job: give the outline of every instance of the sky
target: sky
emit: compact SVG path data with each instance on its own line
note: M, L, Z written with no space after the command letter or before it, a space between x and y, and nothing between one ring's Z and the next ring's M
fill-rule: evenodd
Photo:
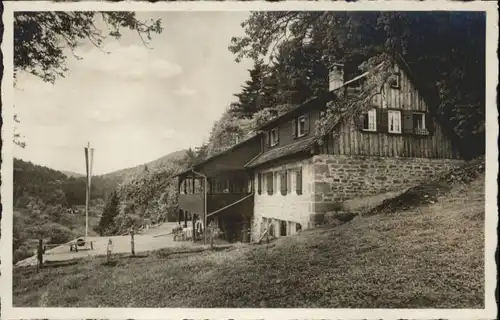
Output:
M234 99L233 94L238 93L247 76L251 61L235 62L235 57L228 49L231 37L244 35L240 23L250 14L246 12L191 12L137 13L139 19L162 18L164 31L159 35L154 35L147 49L136 34L124 29L122 39L107 42L104 49L108 54L88 43L83 44L76 52L82 59L78 60L69 55L67 65L71 71L53 85L28 74L19 73L15 93L15 112L21 121L17 128L27 145L24 149L15 147L15 157L58 170L64 170L85 173L84 149L88 141L95 150L93 174L101 174L146 163L174 151L197 146L207 139L214 123Z

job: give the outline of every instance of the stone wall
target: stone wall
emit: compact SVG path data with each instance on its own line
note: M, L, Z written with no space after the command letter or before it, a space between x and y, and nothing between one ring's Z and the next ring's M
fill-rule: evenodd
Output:
M447 159L381 157L359 156L325 155L315 155L313 159L315 185L313 190L314 210L316 214L338 210L339 204L349 199L367 197L379 194L400 190L414 186L424 181L429 180L465 162L461 160Z
M314 169L312 163L312 158L306 160L291 162L260 170L254 171L254 188L255 192L254 199L254 214L252 224L252 240L257 241L263 231L263 218L270 219L275 219L274 228L278 236L280 229L279 221L288 221L290 229L293 229L296 223L300 224L302 229L307 229L310 225L310 216L313 212L313 208L312 193L314 189ZM278 178L274 186L274 194L268 195L264 187L261 195L258 194L257 177L258 173L277 172L281 172L284 168L289 169L293 169L298 167L302 167L302 195L297 195L293 187L286 195L282 195L280 191L280 179Z

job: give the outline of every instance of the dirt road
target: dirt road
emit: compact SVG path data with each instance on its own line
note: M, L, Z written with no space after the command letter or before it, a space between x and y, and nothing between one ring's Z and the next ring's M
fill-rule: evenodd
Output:
M61 261L90 256L102 255L106 255L108 240L111 239L113 243L112 253L131 253L131 238L129 234L124 236L98 237L89 237L89 241L93 241L93 250L81 250L77 252L71 251L69 244L62 245L46 251L44 258L45 261ZM189 248L196 245L189 241L173 241L173 236L171 230L175 223L165 223L158 227L146 230L141 234L135 235L134 240L134 245L136 253L171 247L180 247L185 246ZM34 256L18 262L15 266L28 266L37 264L36 256Z

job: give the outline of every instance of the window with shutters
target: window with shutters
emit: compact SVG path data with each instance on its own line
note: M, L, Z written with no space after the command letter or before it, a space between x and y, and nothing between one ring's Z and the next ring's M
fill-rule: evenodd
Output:
M277 145L279 141L278 128L277 128L270 130L270 146L272 147Z
M280 186L281 194L286 196L288 188L287 177L287 172L288 171L284 170L280 173Z
M304 136L306 133L306 116L302 116L298 118L297 125L297 136L300 137Z
M274 190L274 173L272 172L268 172L266 175L266 185L267 193L268 195L272 195Z
M376 131L377 129L377 110L375 109L371 109L364 113L363 116L363 125L362 129L365 131Z
M294 171L289 169L288 171L287 169L287 193L292 193L292 192L294 189L293 185L292 187L292 182L294 174Z
M414 113L413 116L413 127L416 129L426 129L425 122L425 114L423 113Z
M391 133L401 133L401 111L391 110L389 111L388 112L388 132Z
M418 113L413 113L413 129L415 134L420 135L425 135L429 134L429 132L426 126L426 115L425 113L417 112Z
M273 181L273 190L276 190L276 194L278 191L279 176L278 172L274 172L272 173L273 179L272 177Z
M258 194L260 195L262 192L262 177L261 173L258 173L257 178L257 184Z
M298 168L296 172L296 183L295 188L296 186L296 191L297 195L302 195L302 168Z

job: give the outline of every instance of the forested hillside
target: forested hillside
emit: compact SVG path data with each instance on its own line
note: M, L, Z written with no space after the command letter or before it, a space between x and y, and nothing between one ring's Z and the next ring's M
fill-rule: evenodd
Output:
M14 257L16 261L32 254L34 241L40 237L44 238L50 243L62 243L84 234L85 220L85 207L86 189L84 176L75 177L75 174L55 170L18 159L14 159L14 253ZM174 196L174 191L169 190L168 178L176 169L181 167L187 151L181 150L166 155L146 164L93 177L91 187L91 200L89 210L91 232L100 231L99 224L101 215L110 211L115 202L118 212L128 212L133 209L134 214L127 215L126 220L123 215L117 215L116 220L110 228L110 232L115 233L122 229L122 224L129 226L135 223L143 223L143 219L137 217L151 217L152 221L165 221L167 212L173 212L172 206L176 206L176 200L165 200ZM106 223L106 217L100 224Z
M150 170L148 169L156 170L169 165L170 162L182 160L186 154L187 150L180 150L168 154L162 157L144 164L129 168L127 168L115 171L98 176L100 178L110 183L115 183L114 188L127 177L131 175L140 174L144 170Z
M165 221L172 221L176 220L177 198L176 180L172 176L200 159L203 151L190 149L177 151L143 165L106 174L100 177L108 183L117 182L114 189L106 197L107 201L98 225L95 229L100 235L113 235L127 232L132 226L139 227L145 224L153 224Z

